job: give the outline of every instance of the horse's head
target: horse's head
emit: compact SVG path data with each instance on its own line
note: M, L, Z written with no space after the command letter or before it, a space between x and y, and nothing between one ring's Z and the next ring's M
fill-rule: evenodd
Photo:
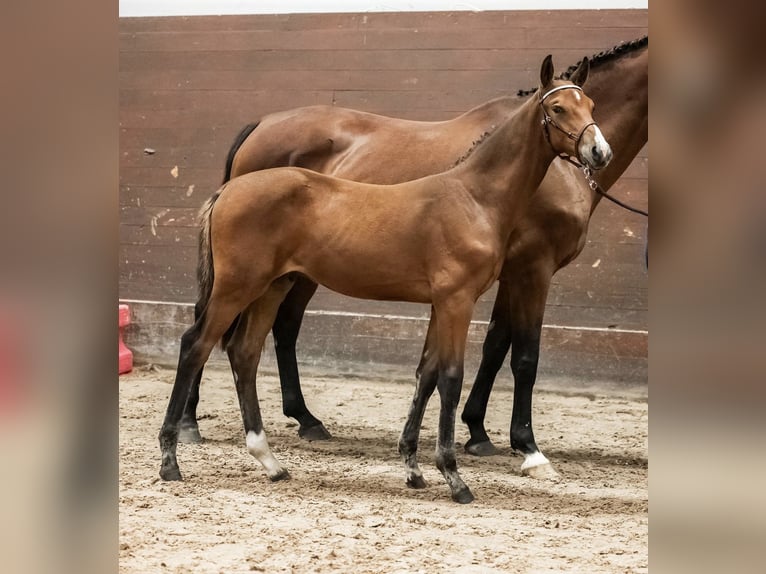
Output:
M589 60L585 57L568 81L554 80L553 58L549 55L543 61L540 74L539 101L544 116L543 124L547 139L556 153L574 156L582 163L594 169L601 169L608 164L612 157L612 150L592 117L594 103L583 91L581 87L587 79L589 70Z

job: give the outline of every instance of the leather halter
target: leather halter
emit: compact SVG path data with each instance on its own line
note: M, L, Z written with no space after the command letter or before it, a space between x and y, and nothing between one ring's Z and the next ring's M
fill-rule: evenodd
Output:
M546 139L550 146L553 148L550 137L549 126L552 126L564 134L570 139L575 141L575 146L576 158L580 163L584 163L580 155L579 145L582 137L586 129L592 125L596 125L595 120L585 124L577 134L567 131L562 127L549 115L545 109L544 104L545 99L555 92L566 89L574 89L583 92L582 88L576 85L572 84L555 87L539 97L539 103L544 116L542 122ZM571 154L562 153L557 154L562 158L566 159L571 157Z
M586 129L597 122L593 121L588 123L576 135L566 130L556 123L551 116L548 115L543 105L544 100L555 92L566 89L574 89L582 92L583 90L578 86L573 84L560 86L553 88L544 94L539 99L539 103L543 112L544 119L542 121L546 138L550 146L553 147L550 140L549 125L551 125L563 133L570 139L575 140L575 148L577 156L576 160L572 158L571 154L559 153L557 156L575 165L578 169L582 170L590 188L607 199L624 208L632 212L648 217L648 212L628 205L612 196L602 189L592 176L593 167L587 166L580 156L579 145L581 139Z

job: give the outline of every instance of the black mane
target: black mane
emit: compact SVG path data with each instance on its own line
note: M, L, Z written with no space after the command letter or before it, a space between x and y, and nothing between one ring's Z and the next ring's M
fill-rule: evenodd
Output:
M590 66L595 67L619 58L624 54L636 51L648 45L648 35L641 38L619 44L608 50L600 52L590 58ZM558 79L568 80L580 64L582 60L580 60L558 76ZM538 88L533 88L526 90L518 90L517 95L521 97L527 96L536 92Z

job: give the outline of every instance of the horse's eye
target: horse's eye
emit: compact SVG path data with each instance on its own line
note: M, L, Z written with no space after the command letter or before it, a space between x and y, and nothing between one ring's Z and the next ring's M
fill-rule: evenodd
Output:
M560 106L558 105L554 105L552 109L553 112L557 114L563 113L564 111L564 109Z

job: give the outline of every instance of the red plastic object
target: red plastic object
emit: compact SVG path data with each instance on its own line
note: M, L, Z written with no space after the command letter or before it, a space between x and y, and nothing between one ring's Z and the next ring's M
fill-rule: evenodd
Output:
M119 307L119 374L123 374L131 371L133 367L133 352L125 346L123 339L123 328L130 324L130 313L128 305L120 304Z

